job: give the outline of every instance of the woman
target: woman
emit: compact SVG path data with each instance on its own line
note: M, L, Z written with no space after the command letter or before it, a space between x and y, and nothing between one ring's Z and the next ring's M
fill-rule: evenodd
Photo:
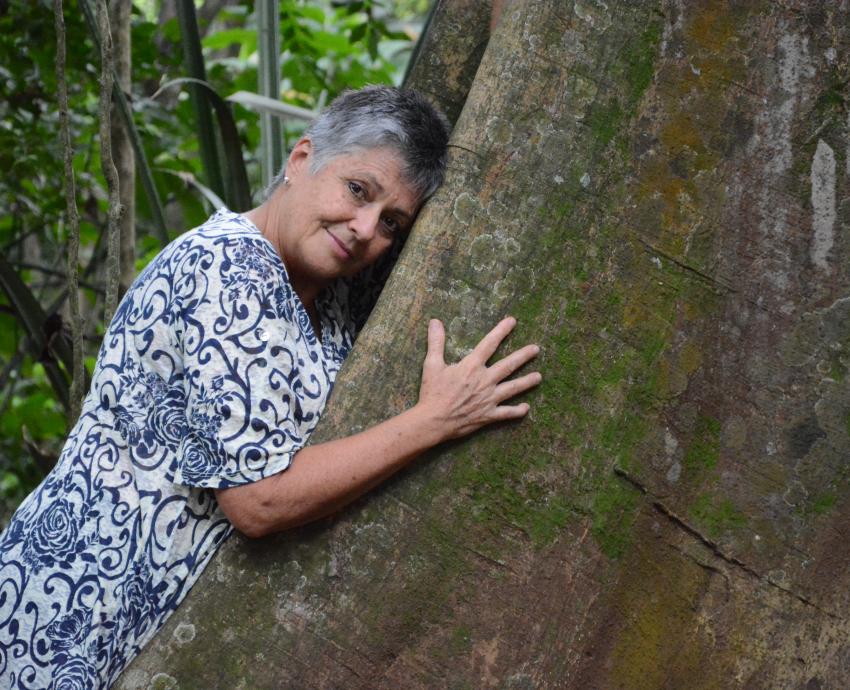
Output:
M419 401L414 407L358 435L305 448L363 316L358 305L370 297L365 270L392 251L425 200L442 183L447 135L444 119L417 93L373 86L338 98L293 148L281 177L264 204L243 216L224 210L170 244L140 275L123 300L105 336L81 418L70 435L56 468L21 506L0 538L0 687L108 687L178 605L233 526L251 537L285 529L329 514L368 490L426 449L494 421L523 417L529 406L500 404L540 382L538 373L503 381L538 352L529 345L488 368L485 364L515 323L506 318L457 366L443 362L443 326L431 321Z

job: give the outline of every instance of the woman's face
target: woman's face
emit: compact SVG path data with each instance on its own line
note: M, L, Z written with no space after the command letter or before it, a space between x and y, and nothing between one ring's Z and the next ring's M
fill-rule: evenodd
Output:
M338 277L353 275L375 261L391 246L394 236L407 230L415 215L419 204L418 196L402 181L400 161L394 151L384 148L366 149L332 159L316 174L311 174L312 148L309 140L300 140L290 156L287 168L290 183L276 192L285 208L281 213L280 248L291 279L325 283Z

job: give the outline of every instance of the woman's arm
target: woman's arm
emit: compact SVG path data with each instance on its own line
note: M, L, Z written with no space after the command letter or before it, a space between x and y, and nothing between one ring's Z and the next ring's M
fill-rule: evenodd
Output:
M352 436L304 448L297 452L290 467L285 471L251 484L216 491L218 502L234 526L249 537L257 537L304 524L332 513L360 496L406 465L422 452L447 440L464 436L489 423L523 417L529 410L528 404L505 405L501 403L537 385L542 379L537 371L512 380L505 380L538 354L537 345L527 345L488 367L486 363L517 322L512 318L505 318L487 335L466 358L452 366L444 362L445 331L441 322L433 319L429 324L428 345L418 403L412 408L367 430Z

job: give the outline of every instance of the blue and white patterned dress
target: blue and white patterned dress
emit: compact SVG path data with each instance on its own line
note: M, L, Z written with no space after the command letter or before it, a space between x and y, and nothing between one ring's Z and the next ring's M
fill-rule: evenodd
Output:
M70 434L56 468L23 503L0 538L0 688L107 688L177 607L232 528L215 501L213 490L252 482L286 469L315 427L340 366L352 345L355 329L347 299L348 286L339 281L317 302L321 323L321 343L317 340L305 309L292 290L284 266L271 244L243 217L222 209L203 225L175 240L142 272L124 298L104 338L80 420Z

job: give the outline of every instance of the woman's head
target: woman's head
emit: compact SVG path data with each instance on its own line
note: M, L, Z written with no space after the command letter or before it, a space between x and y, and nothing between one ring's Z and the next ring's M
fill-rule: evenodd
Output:
M310 139L312 146L311 173L315 174L336 157L365 149L384 148L392 150L399 158L402 176L422 201L433 194L443 181L446 164L446 152L450 127L446 118L420 94L412 90L381 86L370 86L356 91L346 91L334 100L331 104L307 130L304 137ZM271 191L283 181L284 168L272 184Z
M362 90L346 92L336 99L292 148L285 167L268 191L267 202L252 212L252 219L274 243L287 268L290 281L302 300L310 301L324 285L337 278L355 275L381 257L410 227L423 201L441 184L445 170L449 126L443 116L418 93L387 87L368 87Z

